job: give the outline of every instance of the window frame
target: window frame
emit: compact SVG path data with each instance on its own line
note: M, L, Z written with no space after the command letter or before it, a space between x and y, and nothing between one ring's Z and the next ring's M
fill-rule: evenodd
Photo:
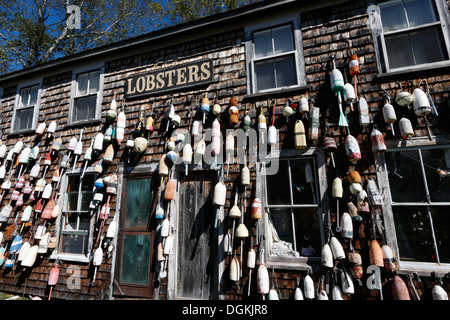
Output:
M73 70L72 76L70 102L68 119L67 124L74 124L89 123L96 120L101 120L102 104L103 97L104 79L105 68L104 64L93 65L87 66ZM80 120L73 120L75 109L75 100L80 98L87 97L95 94L93 93L87 93L81 96L78 95L78 76L88 73L94 72L99 70L99 87L97 93L95 114L93 118L89 118Z
M56 229L56 233L55 233L57 240L56 246L49 259L54 259L82 263L89 263L93 252L92 252L94 245L94 233L96 212L91 215L89 210L86 214L90 215L89 226L89 230L87 236L87 240L88 242L86 252L85 254L67 253L62 251L60 247L62 243L62 236L65 234L69 234L63 231L63 226L65 219L64 215L65 213L65 206L68 200L67 193L67 189L69 181L69 176L73 176L77 175L81 176L82 172L80 168L72 172L61 177L61 181L60 190L64 190L61 194L57 201L61 208L61 214L57 218L55 223ZM96 174L93 168L86 168L84 177L91 174L95 178ZM81 197L77 199L79 204ZM81 184L77 187L81 188Z
M268 94L275 93L292 89L301 89L307 85L302 40L300 25L300 13L292 14L280 16L271 19L267 19L261 22L245 26L245 43L246 59L247 81L247 91L249 95ZM275 58L294 54L294 58L296 69L296 74L297 84L289 86L260 90L256 91L256 83L254 63L255 63L255 54L253 36L253 32L268 30L283 26L288 24L292 25L294 50L288 53L275 54L269 57L258 58L257 61L262 61L268 59L277 59Z
M265 236L262 245L265 249L265 264L270 267L296 270L300 269L305 270L311 270L311 268L321 268L321 260L320 251L322 247L327 241L327 230L331 225L329 208L328 189L326 170L326 160L323 148L319 147L303 150L288 149L286 150L277 150L271 153L256 163L256 196L262 200L262 213L263 211L262 223L258 223L257 227L259 235L268 235L268 213L266 208L277 207L282 207L284 206L272 205L267 206L266 169L265 161L269 162L277 158L281 160L291 159L289 160L312 158L314 165L315 178L314 185L316 193L318 205L306 205L299 204L286 207L293 208L316 208L315 213L319 220L321 246L318 250L318 256L314 257L301 256L297 257L281 256L271 255L271 240L269 236Z
M418 30L434 26L439 26L442 33L443 44L443 49L446 53L448 58L447 60L408 66L393 68L390 67L386 48L385 36L386 32L383 32L380 12L378 4L383 2L396 1L394 0L390 0L388 1L371 1L368 10L369 20L368 25L371 30L374 41L375 53L378 71L379 75L384 75L410 72L428 70L432 68L440 68L450 66L450 28L448 27L450 22L450 15L448 11L447 4L442 0L432 0L435 6L438 21L418 26L395 31L387 32L388 35L399 34L414 30ZM371 9L372 5L376 6L378 10L377 12L369 12L369 9Z
M18 133L27 132L31 131L36 130L37 126L41 101L42 87L42 78L37 80L29 81L25 83L21 83L21 84L17 86L13 113L11 121L11 126L10 133ZM16 130L15 126L17 115L17 110L29 109L33 108L33 116L31 128ZM25 89L34 87L36 86L38 87L37 94L36 102L34 106L28 106L24 108L20 107L22 103L22 91Z
M404 207L406 202L400 202L394 203L392 199L388 175L387 166L384 153L375 155L375 163L377 174L378 185L383 199L382 211L384 223L386 240L387 244L394 252L399 265L399 272L416 272L427 276L435 272L441 272L446 273L450 272L450 263L431 262L411 261L400 260L399 248L397 243L396 228L394 218L393 207ZM449 141L443 141L442 144L435 141L424 141L420 139L415 139L404 145L401 144L389 146L386 152L422 150L429 149L443 149L450 148ZM436 202L431 204L430 203L420 203L420 206L426 208L444 206L446 202ZM406 204L410 206L418 205L418 203L407 203ZM433 232L432 238L435 242L435 236ZM432 226L434 233L434 227Z

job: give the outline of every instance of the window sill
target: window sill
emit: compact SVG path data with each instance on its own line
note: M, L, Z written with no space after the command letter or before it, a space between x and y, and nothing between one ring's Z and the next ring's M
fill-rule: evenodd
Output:
M399 269L398 273L403 274L407 274L412 272L416 272L420 276L424 276L429 277L434 273L444 276L442 275L446 274L450 272L450 264L424 263L426 262L409 262L401 261L399 264Z
M57 260L68 261L78 263L86 263L86 264L90 263L90 259L84 255L78 254L69 254L59 253L59 254L54 251L49 258L51 261L52 259Z
M8 139L11 138L17 137L21 135L25 135L32 134L36 133L36 129L28 129L24 130L11 132L7 135Z
M249 94L244 96L243 102L250 101L260 100L266 98L271 98L271 97L275 98L279 96L285 96L291 94L297 93L308 90L310 86L304 85L302 86L298 86L290 88L281 88L274 90L267 91L251 94Z
M404 67L393 71L377 74L377 78L381 79L385 79L394 78L398 76L408 75L413 74L419 73L423 74L423 73L428 71L432 72L437 70L440 69L444 69L450 68L450 60L446 60L448 61L445 61L416 66Z
M63 127L65 128L71 128L82 127L86 125L98 125L102 123L102 119L87 119L89 120L84 120L76 122L68 123Z
M291 270L305 270L316 271L324 269L321 265L321 258L317 257L289 257L269 256L266 263L266 267L269 269L273 267L274 269Z

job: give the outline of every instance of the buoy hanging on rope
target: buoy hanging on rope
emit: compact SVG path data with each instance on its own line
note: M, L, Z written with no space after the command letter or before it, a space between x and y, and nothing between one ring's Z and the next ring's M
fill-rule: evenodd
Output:
M336 68L334 57L332 57L333 69L330 76L331 87L332 93L333 91L336 95L338 99L339 111L339 123L338 121L339 126L343 126L347 128L347 133L350 134L350 132L348 128L348 123L342 109L342 99L341 95L344 89L344 81L342 73Z
M257 292L263 295L263 299L265 299L264 295L268 294L270 289L269 286L270 286L269 281L269 276L267 268L264 263L264 250L262 247L260 250L260 263L258 267L257 274Z
M335 139L329 136L325 136L323 142L323 147L324 151L330 154L332 162L332 166L335 167L334 155L333 153L337 151L337 145Z
M400 134L403 139L409 139L413 137L414 135L414 130L412 126L411 122L409 119L402 117L399 121Z
M360 96L358 104L359 124L363 127L363 131L365 131L367 126L371 123L369 111L369 108L366 99Z
M356 54L352 54L349 58L348 60L349 66L349 72L351 76L352 74L354 81L354 91L356 96L358 95L357 84L357 76L360 72L359 61L358 57Z
M307 274L304 279L303 283L304 287L304 294L305 298L311 300L315 298L315 293L313 280L309 274Z
M382 111L384 119L385 122L390 125L393 137L395 135L393 124L397 121L396 113L395 115L395 110L392 104L390 104L390 100L388 99L384 105Z
M201 111L203 115L203 125L205 122L205 118L207 113L209 113L210 109L210 105L209 98L208 100L206 93L204 97L202 100L201 107Z
M410 297L408 289L404 281L397 275L395 275L392 281L392 292L393 300L411 300Z
M376 128L372 129L371 138L372 152L376 153L380 153L385 151L388 149L387 148L384 141L384 137L382 133Z
M299 150L304 149L307 147L306 136L305 129L302 120L298 119L295 123L294 130L294 143L295 149Z
M347 136L345 140L345 149L347 157L347 160L353 163L355 163L361 159L361 153L358 142L357 141L352 135L347 135Z

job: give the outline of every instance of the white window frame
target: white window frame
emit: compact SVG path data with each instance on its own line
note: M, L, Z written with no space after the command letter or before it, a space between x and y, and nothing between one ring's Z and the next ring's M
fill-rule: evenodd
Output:
M393 204L388 176L388 172L384 155L384 153L375 155L375 164L377 172L377 176L378 184L383 200L382 208L386 240L387 244L393 251L399 263L399 272L416 272L429 277L433 272L444 273L450 272L450 263L438 263L414 261L401 261L398 248L393 211L392 206L401 206L402 203ZM398 145L388 146L387 152L396 151L406 151L411 150L436 148L441 149L450 148L449 140L446 144L437 143L433 137L433 141L421 139L413 139L405 144L399 143ZM435 206L444 205L444 203L436 203L429 206ZM428 206L425 204L419 204L424 207Z
M89 263L91 259L92 254L92 250L94 246L94 240L95 219L97 211L91 215L88 235L87 236L88 246L87 244L86 254L80 254L60 252L58 251L61 238L63 234L62 230L65 217L64 216L66 201L67 201L66 192L68 184L68 179L69 175L81 175L81 167L68 174L64 174L61 178L60 190L62 190L61 195L58 199L58 203L61 207L61 214L57 218L55 224L57 226L56 231L57 244L51 255L48 259L56 259L64 261L68 261L82 263ZM89 174L94 175L94 180L96 174L93 168L86 168L85 175ZM99 204L103 206L103 202ZM80 202L80 196L78 200Z
M14 108L11 125L11 129L10 133L17 133L30 131L35 130L37 126L41 101L42 87L42 79L38 79L40 80L29 81L25 83L18 85L15 98ZM17 114L17 110L21 110L20 106L22 102L22 90L34 86L38 86L38 89L36 103L33 107L26 107L29 108L33 108L33 114L32 127L30 128L20 130L16 130L15 125L16 118Z
M296 89L301 88L307 85L306 81L302 39L300 27L300 13L295 14L291 14L269 19L253 24L245 26L245 42L246 56L247 80L247 91L250 95L254 94L273 93L284 91L287 89ZM297 84L289 86L268 89L256 91L256 81L254 71L254 63L255 61L254 54L253 33L278 27L288 24L292 26L294 46L294 51L277 55L271 56L270 59L288 54L294 54L295 58ZM265 58L259 59L264 60Z
M257 226L259 235L264 235L265 239L261 245L265 248L265 264L270 267L296 270L300 269L307 270L311 270L311 266L320 267L321 263L320 251L322 247L329 239L326 231L331 225L329 208L328 189L326 170L326 161L323 148L311 148L304 150L278 150L274 153L272 152L267 156L256 163L256 197L262 200L263 217ZM272 241L269 235L268 214L266 208L275 207L284 207L281 205L273 205L267 206L266 169L265 162L273 161L276 158L280 160L291 159L313 158L315 177L314 185L316 198L318 203L317 205L301 205L285 206L288 208L298 208L307 207L316 209L315 214L319 220L321 247L317 249L317 257L312 257L302 256L296 257L271 255L270 251L272 245Z
M378 72L380 74L402 73L414 71L428 70L432 68L439 68L447 66L450 66L450 30L449 26L450 20L450 16L447 4L444 0L434 0L437 16L439 21L408 29L408 30L421 29L432 26L440 25L443 38L443 49L447 51L448 60L396 68L390 68L387 53L385 41L385 34L382 28L382 24L379 7L376 4L389 1L382 1L370 2L373 4L368 8L369 20L368 25L371 29L374 41L375 53L377 62ZM403 30L389 32L386 34L402 33L407 29L401 29ZM378 7L377 11L372 11L372 9Z
M93 120L101 120L102 102L103 98L104 76L105 68L103 63L99 65L93 65L87 66L80 68L74 70L72 75L71 90L70 107L69 111L68 124L77 124L86 122L90 122ZM91 118L75 121L72 120L74 115L75 103L75 99L81 97L78 94L78 76L87 73L96 71L98 70L100 71L99 80L99 89L97 93L96 107L95 114L94 118ZM89 93L84 96L90 95Z

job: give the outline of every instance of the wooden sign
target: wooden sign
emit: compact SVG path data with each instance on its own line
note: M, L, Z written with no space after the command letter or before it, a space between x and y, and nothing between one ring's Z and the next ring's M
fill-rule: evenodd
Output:
M206 84L211 82L213 78L213 64L211 60L202 60L186 64L173 66L171 67L133 75L127 77L125 87L125 98L133 98L169 92L185 88L189 88Z

